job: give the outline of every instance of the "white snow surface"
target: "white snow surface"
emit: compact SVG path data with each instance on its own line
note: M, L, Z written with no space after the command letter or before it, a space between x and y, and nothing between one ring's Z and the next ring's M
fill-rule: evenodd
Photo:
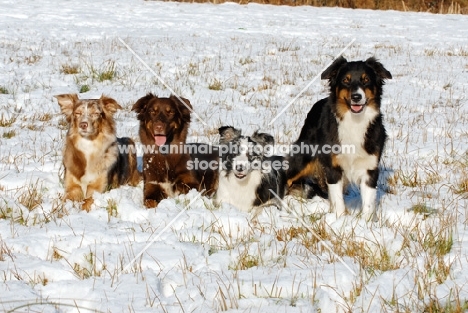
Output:
M462 301L468 300L468 244L466 195L455 192L467 170L468 108L468 20L466 16L327 8L224 4L220 5L127 0L14 1L0 0L0 311L30 312L423 312L432 298L448 304L456 294ZM313 103L327 95L327 83L318 79L270 126L270 121L303 90L346 45L356 39L343 55L350 60L362 60L375 55L394 76L385 84L382 109L389 138L382 161L382 176L378 191L380 203L377 222L364 222L353 208L359 206L359 193L351 190L345 198L352 214L336 219L323 199L303 200L286 196L289 208L266 207L256 219L228 205L219 206L196 191L163 201L155 210L143 207L142 186L118 188L95 196L95 204L89 213L80 211L74 203L59 204L63 191L62 150L66 127L53 94L78 93L84 84L91 88L79 97L113 96L124 108L116 116L118 136L129 136L138 141L138 123L130 106L149 91L164 97L172 92L125 47L124 42L176 93L190 100L202 122L192 115L189 142L216 142L218 127L231 124L249 134L258 129L272 134L278 143L291 144L296 138ZM385 251L390 268L363 266L362 256L339 252L337 244L350 245L350 241L366 245L368 251ZM439 260L439 266L430 265L434 251L418 247L416 237L449 232L454 244ZM308 231L309 242L293 235L293 229L313 229L326 240L306 245L315 238ZM109 68L117 72L112 80L100 80L98 74ZM37 192L40 204L33 208L26 202ZM428 214L409 209L423 205ZM67 74L66 68L78 68L77 73ZM385 179L389 177L398 177L393 185ZM445 220L456 221L447 228Z

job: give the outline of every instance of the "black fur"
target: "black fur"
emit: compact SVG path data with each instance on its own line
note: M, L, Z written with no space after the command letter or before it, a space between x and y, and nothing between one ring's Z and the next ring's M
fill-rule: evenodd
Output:
M219 140L221 152L221 175L228 177L232 176L234 181L231 183L236 184L236 177L241 179L250 175L253 170L261 170L261 181L255 188L255 198L251 206L252 207L264 204L271 200L275 199L275 195L270 190L270 189L280 198L284 197L286 189L285 159L281 156L269 155L265 154L266 150L265 147L270 146L272 149L274 145L274 139L270 134L256 132L251 136L245 136L241 135L241 131L230 126L224 126L219 128L220 140ZM249 148L246 157L248 161L242 164L236 163L237 159L241 154L241 150L240 146L242 142L247 142ZM242 174L235 176L240 171ZM241 198L244 195L236 195ZM268 164L275 166L268 167ZM220 175L220 179L224 179ZM224 199L217 199L221 201Z
M257 199L253 203L254 206L259 206L267 202L275 197L270 190L274 191L281 200L285 196L286 190L286 173L283 169L277 170L272 169L269 173L263 175L261 183L256 190ZM263 158L265 161L274 162L284 164L285 158L281 156L272 156Z
M369 155L375 155L379 162L383 150L385 141L387 137L383 123L383 117L380 111L382 88L385 79L392 79L391 74L374 58L370 58L365 61L348 62L345 58L340 57L328 68L323 73L321 78L329 81L330 92L329 97L319 100L312 108L308 114L298 139L294 144L299 145L304 144L318 146L320 151L326 145L342 145L340 138L339 128L343 126L345 116L349 117L345 131L352 135L354 130L352 123L354 117L358 117L367 112L378 112L369 118L367 129L364 134L363 149ZM315 155L299 153L288 157L289 167L287 174L288 184L291 189L296 188L302 189L304 195L310 198L316 195L326 198L328 193L328 184L335 184L343 178L344 170L339 161L338 154L328 153L319 153ZM367 171L366 184L372 188L376 188L379 173L378 166Z
M138 181L142 178L139 172L134 170L137 166L136 154L128 152L128 155L120 150L120 149L124 150L126 148L133 147L134 151L136 151L135 144L133 140L127 137L121 137L116 139L118 140L113 144L119 146L119 152L115 163L112 167L108 174L108 179L109 185L108 189L115 188L121 185L125 184L129 182L129 177L133 177Z
M217 169L219 165L219 158L218 147L212 145L201 143L188 143L184 146L189 149L190 153L191 161L195 164L200 162L204 162L203 167L201 166L195 167L193 171L195 176L199 182L199 186L198 190L204 190L204 195L211 196L214 194L216 189L219 171L215 169ZM205 165L212 165L213 169L209 166L208 167Z

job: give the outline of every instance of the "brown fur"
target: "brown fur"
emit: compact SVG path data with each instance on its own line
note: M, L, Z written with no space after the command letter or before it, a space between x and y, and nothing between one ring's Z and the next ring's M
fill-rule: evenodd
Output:
M55 96L59 105L69 124L63 155L63 162L65 170L65 192L64 199L69 199L75 201L83 201L82 208L88 212L93 202L92 195L95 191L101 193L110 188L114 188L127 183L134 186L139 182L140 176L137 170L135 153L119 153L118 144L135 145L130 138L116 138L115 123L113 119L113 114L122 107L114 99L103 96L99 99L79 99L76 94L64 94Z
M188 99L182 99L183 103L176 97L160 98L150 93L136 101L132 109L137 113L137 117L140 121L140 127L139 131L141 142L146 148L143 158L144 202L145 206L149 208L156 207L161 200L179 194L187 193L192 188L199 190L206 188L212 190L215 183L213 173L201 176L194 170L189 170L187 164L192 159L191 155L182 151L171 151L170 146L183 147L186 143L192 107ZM157 146L155 135L165 137L165 142L161 147ZM153 152L147 150L152 146Z

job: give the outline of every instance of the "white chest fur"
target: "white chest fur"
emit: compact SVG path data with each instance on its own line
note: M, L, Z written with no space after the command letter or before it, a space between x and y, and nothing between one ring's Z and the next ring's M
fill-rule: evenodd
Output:
M89 140L85 138L78 138L74 146L81 152L82 152L86 162L86 167L83 175L80 180L80 183L84 193L85 194L88 185L96 180L103 175L106 175L111 165L115 162L118 152L116 146L110 146L115 141L115 137L109 136L109 138L105 137L100 140Z
M232 173L227 176L225 171L221 171L219 179L219 184L215 199L219 202L228 203L234 206L244 212L249 212L252 210L253 204L256 198L256 191L261 182L262 176L262 172L254 170L248 176L241 180L235 177L233 173Z
M101 174L94 170L96 167L96 162L100 162L99 161L96 156L102 155L102 153L99 153L102 148L97 146L95 142L89 140L87 139L81 138L77 140L76 145L77 149L83 153L86 163L86 168L84 174L81 178L82 190L83 188L86 195L86 186L91 182L95 180Z
M365 137L371 122L377 117L378 113L373 107L366 107L362 113L355 114L348 111L343 118L338 124L338 132L340 143L342 147L342 153L338 155L337 159L344 172L345 175L349 181L359 183L363 177L367 177L367 170L376 168L378 160L376 155L369 154L364 150Z

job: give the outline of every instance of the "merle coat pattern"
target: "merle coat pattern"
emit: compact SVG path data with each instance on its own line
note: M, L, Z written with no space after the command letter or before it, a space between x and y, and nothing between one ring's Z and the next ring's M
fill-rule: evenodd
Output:
M219 176L219 183L216 198L218 202L224 202L232 204L240 210L246 212L250 212L253 208L272 202L276 202L276 196L283 198L285 193L286 181L284 168L285 162L283 158L279 156L267 155L266 150L267 145L274 146L274 139L270 134L256 132L251 136L245 136L241 135L241 131L230 126L224 126L219 129L220 139L221 168Z

